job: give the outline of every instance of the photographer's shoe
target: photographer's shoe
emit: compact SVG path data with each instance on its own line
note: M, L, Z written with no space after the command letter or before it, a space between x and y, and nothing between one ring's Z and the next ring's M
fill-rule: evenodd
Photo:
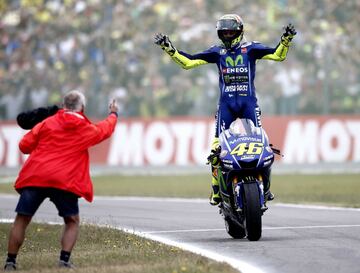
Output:
M75 266L70 261L68 262L62 261L64 260L59 260L58 267L62 268L75 269Z
M6 262L4 267L4 271L16 271L16 263L12 262Z

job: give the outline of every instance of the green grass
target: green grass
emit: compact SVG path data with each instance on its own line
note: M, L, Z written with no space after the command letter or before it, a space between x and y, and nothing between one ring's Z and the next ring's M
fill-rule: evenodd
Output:
M360 201L359 197L360 187L360 174L332 174L330 175L273 175L271 190L275 193L277 202L322 204L352 207L360 207ZM162 176L101 176L93 178L94 186L95 195L120 196L145 196L170 197L207 198L210 192L210 174L208 175ZM0 184L0 192L9 193L15 193L11 184Z
M76 245L72 253L72 260L76 266L76 272L112 273L110 272L135 273L145 272L150 273L214 273L218 272L231 273L239 272L224 263L218 263L204 257L187 252L174 247L168 246L133 235L109 228L103 228L87 225L81 225L80 235ZM64 272L67 270L57 268L57 263L59 256L59 240L61 233L62 227L57 225L50 225L31 223L27 231L26 239L19 253L17 261L20 270L25 270L29 272ZM5 256L8 233L10 228L10 224L0 224L0 237L1 261L5 261Z
M293 175L275 176L274 177L272 185L272 190L276 195L276 202L295 203L305 203L329 205L352 207L360 207L360 201L359 197L360 187L360 174L337 175L332 174L330 175L305 175L297 176Z
M179 176L110 176L94 177L93 180L95 193L99 195L122 196L146 196L169 197L205 198L209 196L210 190L210 175L190 175Z

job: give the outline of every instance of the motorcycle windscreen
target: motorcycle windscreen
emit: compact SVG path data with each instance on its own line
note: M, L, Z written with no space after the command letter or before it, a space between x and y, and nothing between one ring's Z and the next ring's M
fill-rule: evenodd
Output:
M239 137L242 136L248 136L261 135L261 129L255 126L251 119L242 119L238 118L230 124L229 131L231 135Z

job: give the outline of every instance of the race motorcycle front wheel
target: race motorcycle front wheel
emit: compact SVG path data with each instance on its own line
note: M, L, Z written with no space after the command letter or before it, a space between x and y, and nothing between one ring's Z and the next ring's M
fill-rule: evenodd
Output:
M260 203L260 196L257 182L256 181L244 183L243 201L244 203L244 224L246 235L249 241L256 241L260 239L262 232L262 213Z

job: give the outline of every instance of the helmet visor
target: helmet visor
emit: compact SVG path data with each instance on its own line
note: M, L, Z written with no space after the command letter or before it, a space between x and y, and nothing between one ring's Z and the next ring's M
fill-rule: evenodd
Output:
M228 19L223 19L218 21L216 26L217 30L241 30L241 25L236 20Z
M227 41L231 41L236 38L240 35L240 32L237 30L219 30L218 32L222 39Z

